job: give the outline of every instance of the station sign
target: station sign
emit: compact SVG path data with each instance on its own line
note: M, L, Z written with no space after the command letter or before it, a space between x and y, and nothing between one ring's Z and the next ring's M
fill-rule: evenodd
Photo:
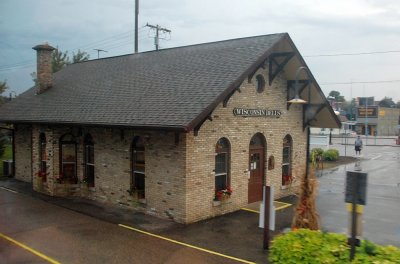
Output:
M283 113L279 110L261 109L256 109L238 108L234 108L233 110L233 114L234 116L251 117L270 117L279 118L282 114Z

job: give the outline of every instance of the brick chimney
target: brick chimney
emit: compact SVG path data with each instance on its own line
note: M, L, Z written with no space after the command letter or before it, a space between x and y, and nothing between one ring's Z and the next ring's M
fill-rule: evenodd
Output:
M39 45L38 45L32 48L37 51L37 70L36 93L40 94L52 87L53 76L52 75L52 51L56 49L47 43Z

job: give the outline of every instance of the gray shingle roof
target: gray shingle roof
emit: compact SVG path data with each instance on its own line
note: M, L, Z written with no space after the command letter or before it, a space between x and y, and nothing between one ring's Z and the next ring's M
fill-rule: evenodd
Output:
M93 125L115 125L119 126L172 128L176 129L191 130L201 115L211 108L215 106L234 85L243 80L244 73L248 72L271 48L288 34L283 33L202 44L122 56L96 60L70 65L55 74L52 88L39 95L35 95L35 89L32 88L0 108L0 121L4 122L39 123L71 123Z

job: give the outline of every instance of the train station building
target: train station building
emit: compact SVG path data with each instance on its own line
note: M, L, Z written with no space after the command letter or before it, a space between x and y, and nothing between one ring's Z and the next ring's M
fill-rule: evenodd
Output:
M0 107L0 122L12 125L14 130L14 154L15 178L32 183L33 190L53 196L81 197L130 208L163 218L169 218L181 223L189 223L234 211L262 199L262 185L274 186L276 199L292 192L288 187L294 178L303 178L306 168L308 127L339 128L340 122L327 101L320 88L288 34L283 33L215 42L87 61L70 65L53 74L51 70L51 54L54 48L47 44L35 46L37 54L37 85ZM303 99L302 104L295 104L292 98Z

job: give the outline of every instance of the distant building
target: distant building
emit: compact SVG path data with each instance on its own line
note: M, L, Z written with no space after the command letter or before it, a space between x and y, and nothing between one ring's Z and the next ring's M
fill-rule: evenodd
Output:
M356 130L357 134L375 136L394 136L399 135L399 130L400 108L395 108L381 107L374 101L374 97L360 97L355 101L357 102L356 123Z

